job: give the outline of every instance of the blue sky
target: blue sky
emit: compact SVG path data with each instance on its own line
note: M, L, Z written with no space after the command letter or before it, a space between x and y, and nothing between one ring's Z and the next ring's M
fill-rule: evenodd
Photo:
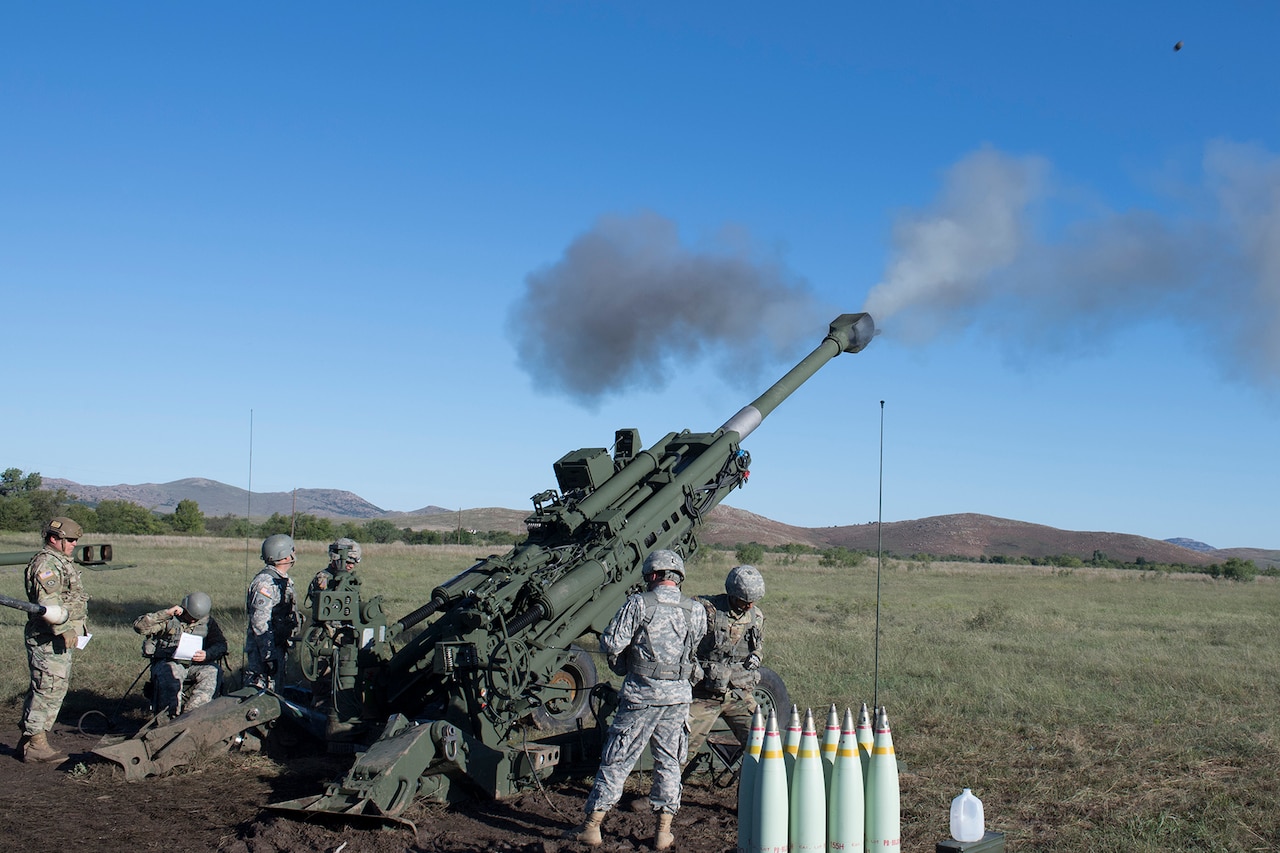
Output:
M1217 547L1280 547L1275 512L1280 453L1280 76L1273 71L1280 7L1266 3L555 3L389 4L7 4L0 11L0 265L8 348L0 370L9 400L0 464L99 486L204 477L261 490L346 488L384 508L527 506L530 495L553 486L552 463L570 449L610 445L615 428L638 427L646 445L671 430L712 431L818 344L836 314L871 309L884 333L861 354L837 357L749 436L753 478L729 503L795 525L866 523L877 518L882 411L885 521L970 511L1060 527L1199 539Z

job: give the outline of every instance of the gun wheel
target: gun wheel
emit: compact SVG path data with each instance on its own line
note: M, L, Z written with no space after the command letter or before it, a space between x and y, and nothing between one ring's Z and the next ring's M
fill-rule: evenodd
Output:
M760 667L758 671L761 677L759 682L753 692L753 697L760 706L766 718L771 710L776 710L781 718L790 711L791 703L788 691L781 677L774 671L765 667Z
M592 689L598 682L597 670L592 656L580 647L570 646L571 655L557 672L553 674L543 692L544 704L533 712L534 724L540 728L561 728L572 725L589 715L589 697Z

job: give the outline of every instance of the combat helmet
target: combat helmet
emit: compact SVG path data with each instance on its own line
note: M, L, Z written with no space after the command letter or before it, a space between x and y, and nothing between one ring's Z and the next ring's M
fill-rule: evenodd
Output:
M295 554L295 546L293 538L286 534L274 534L264 539L261 550L261 557L264 563L273 566L291 556Z
M765 596L765 584L761 573L753 566L744 564L733 568L726 577L725 588L729 596L751 603L758 601Z
M677 584L682 584L685 578L685 572L683 560L677 552L667 549L659 549L647 556L643 565L643 574L647 576L658 573L665 573L668 579L674 579Z
M63 540L72 539L79 539L83 534L83 527L73 519L60 516L53 518L42 527L42 536L46 538L51 535Z
M357 565L362 559L362 553L360 544L352 539L345 537L336 540L329 546L328 551L331 563L339 559L342 549L346 548L347 554L347 561Z
M194 591L186 595L180 604L183 610L183 615L190 617L192 621L197 621L210 615L212 604L210 596L204 592Z

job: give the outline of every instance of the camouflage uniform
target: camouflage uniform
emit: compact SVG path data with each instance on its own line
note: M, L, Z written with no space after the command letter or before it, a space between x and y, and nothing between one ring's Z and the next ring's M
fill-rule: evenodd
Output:
M359 575L335 562L316 574L308 589L305 604L312 617L303 640L303 676L312 682L313 707L327 717L326 739L331 742L357 739L363 728L351 722L364 714L364 703L356 674L359 668L360 639L351 621L328 618L329 614L321 612L323 592L330 589L335 593L353 592L358 597L361 582Z
M625 782L647 743L650 747L654 763L650 803L655 812L676 813L680 807L681 787L680 769L686 757L693 653L707 628L705 611L673 585L660 584L647 593L630 595L600 638L601 650L627 670L619 697L619 707L608 733L600 766L585 805L586 812L609 811L620 799Z
M67 611L68 617L61 625L52 626L40 615L30 614L24 633L30 672L30 683L20 723L23 734L29 737L52 729L68 689L73 653L78 637L87 635L87 595L83 587L80 569L71 558L53 549L47 544L26 567L25 583L28 600L44 606L59 605Z
M345 569L340 568L332 563L318 572L310 583L306 596L306 602L310 605L318 600L318 593L335 585L340 573L346 573Z
M151 672L157 707L173 717L206 704L216 695L220 681L220 661L229 651L226 639L217 622L210 615L190 623L176 616L170 616L168 610L161 610L140 616L133 624L135 631L147 638L143 644L143 654L152 659ZM206 658L201 662L174 660L173 656L183 633L202 637ZM186 703L182 701L183 685L189 685Z
M274 690L278 678L284 675L285 663L290 640L300 623L293 580L273 566L265 566L251 581L247 591L246 606L248 617L245 646L246 658L246 680L263 684Z
M764 616L758 604L743 610L734 610L731 595L722 594L713 596L702 596L698 600L706 610L709 628L698 650L698 660L705 676L694 688L690 714L689 755L695 755L700 750L718 717L723 717L742 745L746 745L750 732L751 720L757 705L752 693L760 681L759 666L763 657L763 638Z

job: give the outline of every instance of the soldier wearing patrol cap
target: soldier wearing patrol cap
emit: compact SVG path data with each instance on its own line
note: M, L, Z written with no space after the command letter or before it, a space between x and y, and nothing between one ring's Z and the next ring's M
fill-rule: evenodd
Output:
M261 550L264 567L251 581L247 591L246 606L248 621L246 632L246 683L274 690L278 681L284 675L288 649L301 622L293 582L288 573L295 560L295 541L287 534L275 534L264 539Z
M66 517L54 517L42 530L44 547L30 561L24 574L28 601L45 607L42 615L30 614L24 633L30 676L30 683L20 722L22 733L17 752L23 761L56 762L67 757L50 746L47 735L55 722L68 689L73 651L87 634L87 597L82 582L81 573L73 558L77 542L83 531L78 522Z

